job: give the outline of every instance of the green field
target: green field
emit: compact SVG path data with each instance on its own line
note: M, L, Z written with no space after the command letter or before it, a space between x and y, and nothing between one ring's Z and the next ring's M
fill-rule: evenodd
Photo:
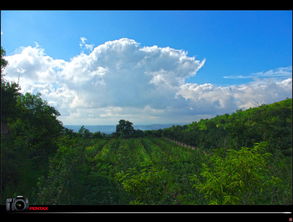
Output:
M107 139L96 139L88 140L84 143L92 143L91 145L85 144L83 146L63 147L51 162L51 167L49 171L49 178L42 184L46 184L38 193L36 200L42 203L51 204L57 203L60 204L185 204L192 203L195 197L193 193L192 182L189 177L196 174L199 169L199 167L206 157L202 150L192 150L188 148L178 146L174 143L162 138L148 137L142 138L133 138L125 139L121 138Z
M139 138L85 139L74 140L71 145L62 146L60 142L60 148L55 156L50 160L48 178L39 181L39 189L32 194L33 201L39 204L67 204L90 205L101 204L105 205L126 204L162 205L169 204L196 204L276 204L290 202L290 179L284 179L288 174L290 157L287 162L283 160L273 160L272 156L263 149L265 144L261 143L252 148L244 148L237 151L219 149L216 153L200 149L193 150L176 144L164 138L150 137ZM283 171L282 177L279 171Z

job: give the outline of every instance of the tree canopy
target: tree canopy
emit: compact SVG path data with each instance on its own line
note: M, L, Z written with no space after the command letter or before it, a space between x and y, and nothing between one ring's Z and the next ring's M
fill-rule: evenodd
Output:
M119 120L118 126L117 124L116 127L116 135L120 137L127 138L133 136L133 135L135 131L133 127L133 123L129 121L125 120Z
M2 47L1 45L1 57L0 61L1 67L1 82L2 84L2 79L3 77L2 76L4 72L4 68L6 67L8 63L7 60L6 61L3 57L5 56L5 51Z

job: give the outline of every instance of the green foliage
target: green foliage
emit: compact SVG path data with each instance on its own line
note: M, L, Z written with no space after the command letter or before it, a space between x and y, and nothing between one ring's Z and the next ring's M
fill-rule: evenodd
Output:
M61 123L57 120L58 112L41 99L39 94L35 95L27 93L23 95L19 92L19 88L17 84L4 82L2 85L1 90L4 96L1 101L4 108L1 113L1 124L7 128L7 133L1 133L1 147L2 175L2 202L5 198L10 197L14 194L30 195L39 177L46 174L48 169L48 158L53 155L57 148L56 140L59 136L62 129Z
M1 45L1 55L0 59L1 71L1 85L3 80L2 74L3 75L4 75L3 72L4 74L4 69L7 65L8 64L7 59L6 61L3 57L5 56L5 51L2 47Z
M134 133L134 129L131 122L126 120L119 120L119 124L117 125L116 126L116 134L120 137L127 138L131 137Z
M269 142L268 151L274 153L279 150L284 154L291 157L292 151L292 99L287 99L282 101L267 105L263 105L259 107L247 109L246 111L238 110L234 113L229 115L227 114L208 119L201 120L185 126L175 126L168 128L162 130L162 135L164 136L187 144L205 149L219 148L221 147L237 149L244 146L251 146L258 142L267 141ZM152 132L152 135L155 136L156 132Z
M133 123L129 121L125 120L119 120L118 126L117 124L116 127L116 133L115 131L114 135L120 137L120 138L124 138L143 137L144 136L144 132L141 130L135 130L133 127Z
M269 144L265 143L257 143L254 147L250 148L243 147L239 150L230 149L226 151L225 156L220 156L216 154L212 155L208 164L204 163L200 175L196 175L191 177L194 182L194 188L204 195L209 204L234 204L238 205L242 204L246 205L261 204L272 204L272 198L277 188L281 185L282 181L279 177L273 175L268 168L269 164L268 160L271 156L271 154L264 151ZM273 200L278 204L278 200Z
M0 99L1 105L1 122L7 124L8 119L14 118L19 116L20 109L17 104L17 99L20 95L19 90L20 92L20 88L19 85L15 83L5 82L1 82L1 95Z
M78 132L81 136L85 138L89 138L92 137L92 136L89 130L87 129L83 126L82 125Z
M114 204L114 203L118 204L121 200L121 192L120 192L117 184L108 176L99 171L94 168L92 162L95 161L94 157L96 154L96 149L100 150L104 145L106 141L101 141L95 140L95 144L100 142L101 146L90 145L94 141L85 140L81 138L70 139L65 137L64 140L59 144L59 148L55 156L50 161L50 167L48 175L46 178L42 178L39 182L40 189L36 191L34 201L39 204Z
M164 169L160 169L153 167L145 167L141 169L133 168L128 169L126 172L118 172L116 175L117 180L122 184L124 190L136 198L130 203L132 204L136 203L145 204L160 204L160 201L165 197L165 193L169 177L168 172Z

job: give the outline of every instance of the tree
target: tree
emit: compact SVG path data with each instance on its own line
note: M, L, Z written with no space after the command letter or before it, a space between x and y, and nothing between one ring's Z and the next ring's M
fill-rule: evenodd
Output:
M163 168L164 169L160 169L155 167L145 167L141 169L133 168L129 168L126 172L122 171L118 172L115 176L116 178L121 184L124 190L132 195L133 200L129 203L137 205L142 204L158 204L166 198L168 192L167 185L171 178L167 170Z
M133 136L133 135L135 131L133 127L131 122L126 120L120 120L118 125L116 125L116 135L120 136L118 137L128 138L132 136Z
M1 133L3 134L7 134L9 130L8 129L7 122L8 118L15 118L16 115L18 115L19 111L16 106L17 100L17 96L21 95L20 94L19 92L20 88L18 84L14 83L5 82L3 78L4 74L3 75L4 70L8 63L3 57L5 56L5 50L4 50L1 45L1 62L0 60L1 66L1 95L0 99L1 107Z
M264 203L272 203L271 197L275 195L274 193L277 187L279 187L281 182L280 178L273 176L269 169L269 161L270 153L265 152L265 150L268 145L265 141L261 143L258 143L252 148L243 147L239 150L231 149L227 150L227 153L222 154L216 153L211 157L209 164L204 163L200 176L193 176L192 179L195 183L194 188L201 193L202 193L209 204L242 204L246 205Z
M90 131L83 126L79 129L78 133L83 137L86 138L90 138L92 134L91 133Z
M29 196L36 183L38 176L46 174L49 158L57 151L57 142L62 130L62 125L57 118L59 114L55 108L48 105L46 101L42 100L40 94L34 95L27 93L24 95L20 94L13 83L5 82L1 86L2 96L2 101L6 110L2 110L1 117L1 125L5 123L9 133L1 135L1 161L3 161L2 173L3 183L1 184L4 197L14 196L14 192L19 192L26 196Z
M0 62L1 66L1 84L2 82L2 78L4 69L7 65L8 64L7 59L6 61L3 57L5 56L5 51L2 47L1 45L1 58Z
M98 132L94 132L92 135L93 138L105 138L106 136L106 134L99 131Z
M17 106L16 108L17 100L18 96L20 95L19 91L20 89L19 85L15 83L5 82L1 82L1 95L0 99L1 105L1 121L2 121L6 122L8 118L15 118L15 116L19 114L19 111Z
M133 136L136 137L143 137L144 136L144 132L143 131L138 129L139 130L135 130Z

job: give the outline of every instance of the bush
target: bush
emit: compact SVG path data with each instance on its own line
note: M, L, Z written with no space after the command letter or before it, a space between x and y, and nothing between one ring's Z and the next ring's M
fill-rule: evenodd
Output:
M282 182L280 178L273 176L268 167L268 158L272 155L264 151L268 144L264 142L261 143L257 143L251 148L242 147L240 150L235 150L231 149L227 150L226 155L222 156L217 154L212 155L208 164L204 164L199 177L197 176L192 176L192 181L194 181L194 188L205 196L209 204L242 204L246 205L253 204L270 204L272 200L270 197L274 196L274 190L280 186Z

